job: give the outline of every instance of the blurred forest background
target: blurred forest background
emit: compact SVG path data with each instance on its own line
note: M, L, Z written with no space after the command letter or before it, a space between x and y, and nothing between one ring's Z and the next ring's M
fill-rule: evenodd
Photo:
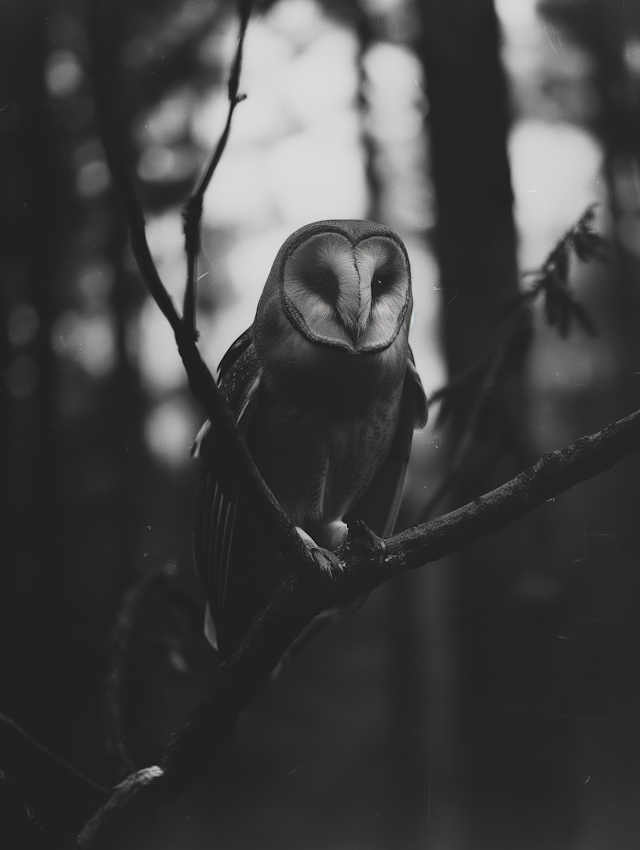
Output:
M452 485L430 513L451 508L504 481L539 456L640 407L640 7L587 0L280 0L258 6L248 32L241 88L249 97L236 111L231 141L205 200L198 308L202 350L213 369L234 338L248 326L277 248L292 230L315 219L357 217L379 219L401 233L412 258L416 308L411 343L428 393L490 360L504 343L506 323L495 318L564 233L596 201L598 228L610 238L609 264L571 264L571 281L598 328L596 338L575 327L565 340L536 313L534 342L523 363L502 371L470 429L466 383L457 384L457 410L441 428L434 409L427 431L417 435L401 522L416 522L453 467ZM5 0L0 6L0 71L2 347L0 609L0 708L50 748L105 785L116 781L123 767L112 742L119 723L136 767L159 762L167 742L203 693L216 659L201 634L203 603L193 572L190 548L196 465L188 450L203 415L189 394L168 325L141 285L97 130L81 0ZM252 701L207 780L159 814L148 847L305 850L637 848L640 842L640 460L634 457L472 548L379 589L355 619L334 626ZM225 77L238 35L234 6L226 0L114 0L111 5L121 120L138 177L152 250L167 288L179 300L185 277L180 210L225 121Z

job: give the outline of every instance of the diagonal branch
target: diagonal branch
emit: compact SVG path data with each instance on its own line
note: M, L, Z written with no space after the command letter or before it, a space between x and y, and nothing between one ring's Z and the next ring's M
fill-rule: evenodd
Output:
M286 648L322 609L350 601L353 597L403 573L439 559L462 548L524 516L576 484L611 468L615 463L640 449L640 410L560 450L544 455L539 462L507 483L459 509L381 542L361 522L350 528L347 544L335 553L325 552L327 569L289 577L251 627L247 636L229 659L217 670L209 691L170 745L164 768L156 767L131 775L123 785L117 787L107 806L98 812L84 828L78 844L84 850L103 846L102 842L113 839L129 822L131 817L165 804L195 784L212 764L244 705L264 682Z
M32 812L47 835L58 841L68 840L95 809L109 799L109 790L97 784L43 746L10 718L0 713L0 773L4 773L10 781L14 798L19 795Z
M414 569L458 550L493 532L503 528L576 485L608 470L620 460L640 450L640 410L607 426L597 433L585 436L569 446L546 454L534 465L503 485L462 507L423 525L407 530L386 541L387 555L376 578L370 578L374 586L408 569Z
M159 276L148 246L143 213L135 186L135 180L120 133L117 108L113 95L116 70L107 38L109 20L107 0L89 0L87 8L93 80L98 117L107 158L114 182L120 194L131 233L132 249L146 287L170 323L174 333L178 349L187 373L191 391L203 406L211 422L215 437L227 450L242 487L258 514L272 530L274 539L284 557L294 563L312 568L315 562L291 521L262 479L236 425L234 416L219 392L216 382L200 355L192 330L182 319ZM236 100L240 61L237 52L230 83L235 87ZM248 0L242 0L243 15L249 15Z
M492 388L495 384L505 358L505 351L501 348L493 354L492 358L484 374L481 386L465 420L463 429L456 442L444 476L422 511L420 517L420 522L425 522L430 517L436 506L450 491L458 482L465 467L474 445L477 426Z
M109 800L91 817L79 836L78 847L86 850L111 846L135 818L167 803L198 782L211 765L244 706L263 683L289 644L323 608L347 602L359 593L370 590L385 581L447 555L515 521L576 484L611 468L615 463L640 449L640 410L560 450L544 455L538 463L507 483L461 508L382 542L359 523L351 529L346 545L336 553L324 552L328 569L291 576L284 582L231 657L217 670L208 693L169 747L164 768L150 767L132 774L112 790ZM59 762L6 719L0 727L42 762L36 785L41 786L40 771L50 772ZM104 791L79 777L78 791L89 792L97 804L104 799ZM73 773L63 766L63 775L73 780Z
M531 309L537 300L542 300L547 323L551 327L555 326L561 337L568 337L572 319L592 336L596 334L595 326L585 307L577 300L570 285L570 263L573 256L582 262L606 261L606 241L593 228L596 205L592 204L555 244L540 267L525 274L534 278L533 285L507 302L496 315L498 321L508 320L507 330L497 348L489 355L486 364L476 362L467 371L431 395L430 404L439 399L442 403L438 417L439 425L450 417L455 409L461 426L455 436L452 454L445 475L420 514L422 522L428 519L435 507L468 470L468 461L479 433L479 423L486 410L493 388L510 372L521 370L534 338L533 315Z
M441 558L514 521L575 484L611 467L617 461L640 448L640 411L560 451L545 455L538 463L508 483L464 507L382 542L360 523L351 528L345 546L335 553L311 554L261 478L236 427L232 413L220 395L215 380L201 358L194 339L195 260L199 237L192 244L194 263L192 282L185 307L187 321L180 317L158 275L146 242L143 217L132 176L118 139L109 82L100 19L106 0L90 0L97 95L107 154L116 185L120 188L132 233L132 243L145 283L172 325L193 393L201 401L212 423L216 440L225 448L242 487L272 532L290 568L287 576L234 653L217 669L208 693L170 745L163 767L153 766L131 774L113 790L107 803L90 818L77 841L80 848L115 846L114 840L135 816L165 804L196 783L210 767L243 707L267 678L287 647L321 610L351 601L354 597L406 571ZM240 43L230 81L230 112L224 133L195 195L193 219L198 234L203 193L224 149L238 95L241 54ZM241 41L249 18L249 0L241 0Z

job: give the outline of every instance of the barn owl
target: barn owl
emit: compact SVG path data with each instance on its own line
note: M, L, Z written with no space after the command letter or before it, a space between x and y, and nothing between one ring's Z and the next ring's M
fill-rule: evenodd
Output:
M391 535L397 517L413 431L427 423L427 403L408 342L412 302L410 268L405 245L395 233L380 224L359 220L331 220L312 223L292 233L278 252L258 304L254 324L231 345L219 366L220 389L231 407L261 475L308 543L334 551L346 538L348 522L361 519L381 537ZM194 547L196 570L209 599L204 632L225 658L246 634L253 619L265 606L282 577L282 561L268 532L238 491L206 423L196 439L195 451L203 458L196 500Z

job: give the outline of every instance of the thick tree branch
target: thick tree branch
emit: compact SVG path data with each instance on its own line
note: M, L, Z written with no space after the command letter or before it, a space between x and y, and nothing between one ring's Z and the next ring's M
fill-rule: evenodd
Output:
M455 511L382 541L359 523L351 528L345 547L334 553L324 552L326 568L290 577L253 624L244 641L216 673L209 692L172 743L168 751L164 769L154 768L128 778L126 786L118 786L108 806L95 815L82 832L80 848L99 848L108 835L110 841L129 822L130 813L138 814L170 801L197 782L210 767L245 704L265 680L287 647L321 610L337 604L345 604L361 592L370 591L387 580L448 555L517 520L572 486L612 467L618 461L640 449L640 410L558 451L544 455L538 463L505 484Z
M575 443L545 455L534 465L505 484L470 503L441 517L397 535L386 541L387 553L375 581L372 577L373 586L406 570L413 569L458 550L528 514L536 508L579 483L611 468L615 463L640 449L640 410L609 425L599 432L581 438Z

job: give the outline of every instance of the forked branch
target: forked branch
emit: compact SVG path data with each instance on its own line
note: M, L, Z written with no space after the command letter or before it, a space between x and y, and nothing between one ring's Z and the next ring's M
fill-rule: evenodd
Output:
M258 513L272 530L277 544L284 555L309 566L313 566L313 560L289 518L282 509L260 475L237 428L233 414L219 392L215 379L202 359L196 344L193 327L181 317L158 273L147 242L143 212L136 190L134 176L121 135L114 89L116 69L108 40L110 5L106 0L89 0L87 8L94 89L100 130L113 180L120 194L131 233L132 249L145 285L171 325L188 378L191 391L204 407L217 439L224 444L235 467L240 485ZM238 88L244 37L239 40L232 68L229 89L233 104L239 103ZM226 129L200 184L206 188L226 144ZM240 0L241 34L245 31L251 8L251 0ZM233 113L231 108L228 123Z

